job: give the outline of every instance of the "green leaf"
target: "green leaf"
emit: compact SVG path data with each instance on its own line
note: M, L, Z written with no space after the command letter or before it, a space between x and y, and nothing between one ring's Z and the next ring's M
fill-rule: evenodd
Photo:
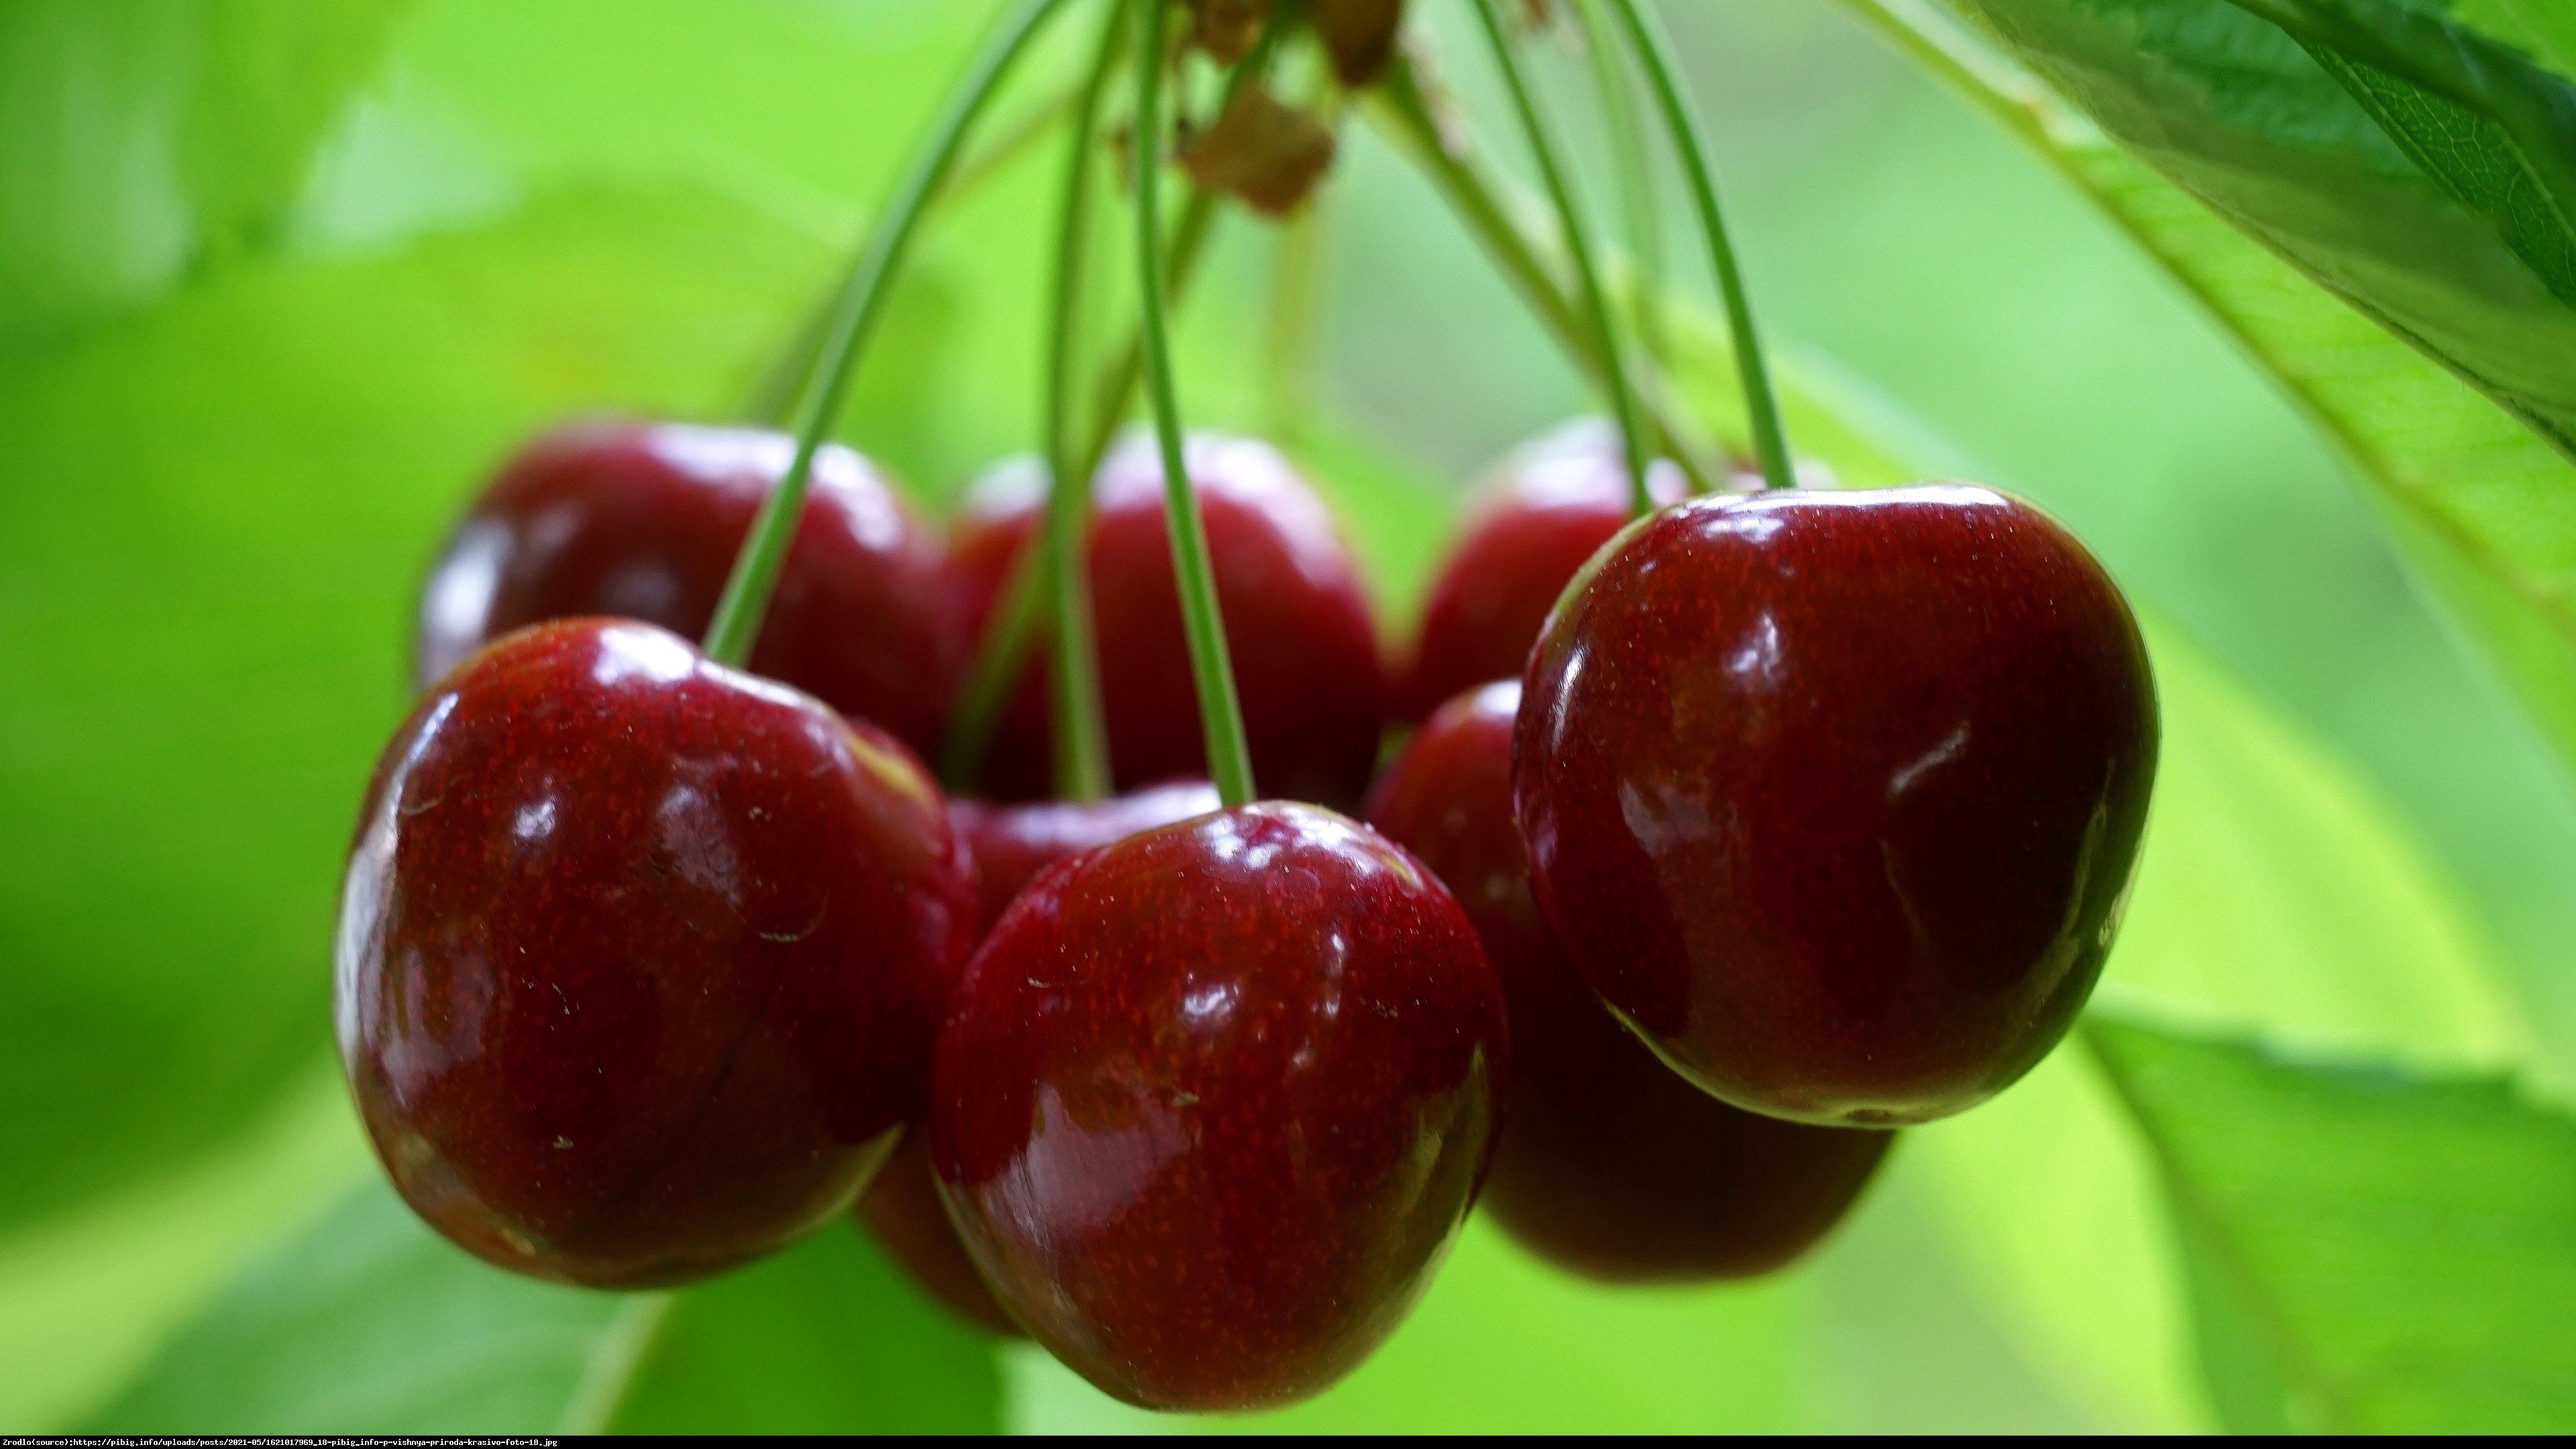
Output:
M2106 996L2141 995L2206 1020L2277 1030L2425 1060L2514 1062L2526 1048L2516 1011L2497 986L2490 948L2469 911L2387 806L2356 776L2276 717L2166 627L2149 627L2166 732L2156 800L2139 881L2107 977ZM1914 1133L1914 1148L1940 1189L1937 1205L1950 1238L2029 1337L2114 1422L2169 1429L2191 1428L2207 1411L2185 1350L2188 1320L2177 1264L2155 1209L2155 1172L2134 1129L2082 1063L2061 1052L1989 1107Z
M2502 1078L2429 1075L2383 1064L2359 1065L2175 1032L2097 1012L2085 1037L2152 1147L2185 1248L2202 1355L2227 1427L2244 1432L2566 1432L2576 1421L2576 1162L2576 1117L2526 1101Z
M539 1284L484 1265L437 1238L380 1182L370 1184L310 1235L231 1291L95 1422L97 1432L271 1434L540 1434L597 1432L608 1424L629 1432L988 1432L998 1426L999 1368L990 1344L915 1294L854 1228L830 1227L797 1248L711 1286L671 1294L613 1295Z
M2287 35L2222 0L1968 0L1978 12L1998 19L2036 76L1917 0L1846 0L1855 11L1934 69L2061 172L2173 275L2300 405L2349 462L2426 590L2526 707L2564 758L2576 761L2576 465L2443 367L2371 319L2381 315L2474 375L2459 355L2475 351L2529 395L2576 392L2576 321L2485 219L2460 206L2411 160L2348 92ZM2062 99L2040 77L2068 86Z
M287 0L136 0L104 5L84 0L0 0L0 155L8 156L12 184L0 194L0 348L151 298L192 267L270 236L304 179L316 145L360 84L369 78L406 0L347 0L318 6Z

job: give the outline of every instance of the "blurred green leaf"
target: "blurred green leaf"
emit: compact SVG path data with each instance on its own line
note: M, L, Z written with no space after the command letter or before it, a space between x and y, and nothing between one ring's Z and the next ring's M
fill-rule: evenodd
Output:
M2415 0L2420 8L2444 11L2457 21L2515 49L2571 79L2576 79L2576 11L2550 0L2434 0L2429 4Z
M2151 1144L2186 1252L2201 1350L2226 1425L2241 1432L2566 1432L2576 1419L2576 1168L2576 1117L2529 1103L2501 1079L2440 1076L2279 1053L2240 1041L2200 1038L2097 1012L2084 1036Z
M2510 248L2496 223L2456 202L2310 54L2277 28L2223 0L1964 0L1995 25L2037 76L1961 29L1924 0L1846 0L1901 47L1938 70L2069 178L2186 287L2276 377L2349 460L2420 579L2531 712L2564 758L2576 758L2576 464L2445 369L2450 366L2559 436L2576 395L2576 316Z
M530 1282L482 1264L438 1238L382 1182L374 1182L289 1250L234 1288L95 1421L99 1432L275 1434L538 1434L600 1432L685 1433L987 1433L998 1427L1000 1371L991 1343L921 1298L853 1227L830 1226L798 1247L713 1285L674 1293L617 1296Z
M154 296L192 266L273 234L330 123L375 68L388 34L410 0L348 0L322 5L279 0L0 0L0 154L8 158L10 185L0 191L0 346L49 333Z

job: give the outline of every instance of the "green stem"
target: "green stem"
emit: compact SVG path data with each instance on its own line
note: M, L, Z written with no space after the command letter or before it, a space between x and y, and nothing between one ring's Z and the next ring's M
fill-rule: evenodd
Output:
M1033 649L1047 598L1043 544L1034 538L1020 549L984 625L941 752L940 775L951 790L972 789L1010 696ZM1088 484L1105 458L1141 384L1144 364L1141 335L1131 335L1115 359L1103 369L1096 388L1093 427L1074 471ZM1195 190L1170 234L1168 298L1177 302L1194 278L1219 214L1217 193ZM1260 45L1237 65L1228 82L1226 106L1263 75L1275 52L1280 26L1274 21Z
M1125 8L1114 0L1106 14L1098 53L1082 92L1073 127L1057 251L1044 410L1046 455L1051 476L1046 522L1047 573L1053 582L1055 629L1053 697L1058 795L1074 801L1097 801L1110 792L1112 778L1093 614L1084 550L1091 505L1091 475L1075 456L1072 394L1080 299L1091 221L1093 147L1105 93L1125 39Z
M744 421L770 427L782 426L790 417L808 382L834 317L836 305L861 259L853 257L846 271L810 303L792 341L773 355L736 413ZM989 181L999 176L1048 130L1076 108L1082 91L1077 85L1037 107L1002 136L960 162L933 202L933 215L960 204Z
M1580 286L1583 305L1596 340L1604 378L1622 438L1631 487L1632 510L1639 518L1655 511L1649 480L1651 453L1608 298L1585 225L1562 164L1559 149L1513 46L1498 0L1474 0L1476 10L1527 137L1527 141L1557 213Z
M1257 794L1200 510L1187 468L1185 444L1165 318L1163 237L1159 193L1164 166L1163 63L1167 0L1137 0L1140 18L1136 131L1133 147L1140 277L1140 329L1146 376L1165 477L1168 532L1212 778L1225 806L1251 804Z
M1546 246L1518 222L1503 185L1487 175L1460 141L1455 145L1434 114L1416 68L1400 53L1383 79L1364 99L1364 113L1424 172L1559 345L1584 373L1606 386L1604 365L1594 335L1552 274L1543 255ZM1711 492L1717 484L1702 443L1685 421L1685 413L1655 392L1652 378L1633 379L1639 403L1667 454L1681 466L1695 492Z
M940 777L952 791L972 789L1012 691L1033 650L1047 597L1044 542L1034 537L1021 547L982 629L940 756ZM1142 380L1141 344L1132 335L1114 361L1103 369L1096 388L1093 427L1072 471L1088 483L1104 460ZM1171 284L1175 298L1185 291L1203 254L1217 214L1214 195L1198 192L1175 227L1170 248Z
M1754 439L1767 488L1793 488L1796 480L1781 415L1737 258L1723 216L1703 122L1678 83L1673 49L1660 21L1636 0L1610 0L1626 27L1663 112L1692 189L1723 296Z
M1638 280L1637 323L1646 352L1659 363L1668 363L1671 353L1664 303L1667 276L1661 214L1650 153L1644 134L1633 74L1621 59L1618 41L1602 12L1603 0L1579 0L1576 9L1603 109L1609 152L1624 211Z
M1012 67L1064 0L1018 0L977 54L964 83L934 127L929 147L916 159L879 222L845 288L831 328L818 384L812 387L792 466L762 507L736 561L706 637L705 653L717 662L739 666L748 659L803 510L815 456L831 428L865 342L881 312L917 227L951 169L973 124Z

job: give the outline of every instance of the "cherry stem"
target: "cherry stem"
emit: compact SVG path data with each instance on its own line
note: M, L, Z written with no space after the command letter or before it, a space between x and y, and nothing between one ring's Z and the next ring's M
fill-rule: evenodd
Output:
M1112 776L1085 547L1091 504L1090 472L1075 455L1072 394L1081 292L1090 232L1094 143L1104 98L1125 38L1125 6L1113 2L1107 9L1099 49L1083 89L1073 124L1057 250L1044 409L1045 448L1051 483L1046 518L1047 571L1053 585L1054 632L1053 706L1057 788L1062 798L1086 802L1104 799L1110 792Z
M1462 136L1454 138L1434 115L1418 72L1401 52L1379 85L1368 94L1366 114L1420 167L1570 359L1594 379L1601 377L1601 362L1572 301L1563 294L1542 257L1546 245L1514 219L1520 208L1507 198L1508 188L1478 167ZM1702 436L1688 426L1685 414L1662 395L1652 374L1635 377L1640 403L1662 443L1688 477L1695 492L1710 492L1715 486Z
M783 424L791 415L809 380L834 316L836 303L862 259L854 255L843 273L809 303L792 340L771 358L736 413L745 422L773 427ZM1060 120L1074 111L1082 90L1074 86L1033 109L1004 134L958 164L933 201L933 214L956 206L1004 171Z
M812 388L791 469L763 504L738 556L705 639L705 652L714 661L739 667L747 661L782 570L809 490L814 460L834 422L864 344L882 310L917 228L954 164L973 124L1020 56L1064 0L1019 0L989 37L934 127L931 143L905 175L852 272L834 316L818 384Z
M1212 778L1226 807L1250 804L1257 794L1201 512L1190 476L1165 314L1163 237L1159 192L1165 163L1163 106L1165 38L1168 0L1139 0L1136 131L1133 148L1140 282L1140 340L1164 472L1168 534Z
M940 778L952 790L972 789L1013 688L1031 653L1047 599L1044 540L1032 538L1014 556L995 605L986 617L940 756ZM1095 390L1093 427L1072 471L1088 482L1102 463L1142 381L1141 345L1132 335L1114 361L1103 368ZM1169 249L1172 290L1179 296L1193 276L1216 218L1216 197L1198 192L1175 225Z
M1559 148L1511 42L1508 27L1496 0L1474 0L1478 14L1560 222L1602 366L1601 371L1622 439L1631 490L1632 511L1640 518L1653 512L1656 506L1648 483L1651 453L1610 304L1588 232L1561 161Z
M1753 435L1766 487L1779 491L1794 487L1795 477L1783 422L1742 274L1723 216L1704 123L1678 82L1673 46L1659 19L1637 0L1609 0L1623 21L1662 110L1666 125L1683 160L1723 296Z
M1668 364L1671 353L1664 309L1667 272L1664 255L1662 215L1632 71L1622 61L1618 40L1603 13L1603 0L1579 0L1575 10L1602 103L1606 137L1624 212L1637 275L1636 315L1639 334L1646 351L1658 364Z
M964 790L974 785L1011 693L1032 650L1046 599L1043 544L1034 538L1020 549L984 625L941 752L940 775L950 789ZM1116 358L1102 370L1096 390L1093 429L1074 471L1088 483L1104 459L1143 379L1142 335L1131 335ZM1168 296L1175 301L1187 292L1218 217L1218 194L1196 189L1170 234ZM1220 113L1262 76L1275 52L1278 27L1274 22L1254 51L1233 70Z

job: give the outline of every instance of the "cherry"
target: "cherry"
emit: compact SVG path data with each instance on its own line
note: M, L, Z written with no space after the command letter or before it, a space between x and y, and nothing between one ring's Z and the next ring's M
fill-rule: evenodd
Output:
M1034 802L1004 807L962 798L951 803L950 816L974 863L978 894L978 939L990 930L1020 890L1046 869L1073 856L1148 830L1216 811L1222 806L1215 788L1204 780L1179 780L1098 802Z
M1462 695L1435 712L1377 783L1370 807L1370 824L1425 862L1449 885L1481 937L1509 1005L1513 1073L1493 1162L1481 1202L1517 1240L1563 1268L1609 1282L1678 1281L1754 1275L1784 1266L1808 1250L1842 1218L1883 1157L1894 1134L1780 1122L1720 1103L1673 1073L1598 1005L1530 895L1527 856L1512 817L1510 749L1523 686L1513 679Z
M1584 418L1512 453L1483 483L1459 538L1428 594L1413 660L1400 674L1399 703L1404 718L1418 720L1456 693L1499 678L1518 678L1551 608L1582 565L1632 518L1631 488L1619 434L1606 420ZM1661 502L1676 502L1688 492L1679 468L1665 461L1650 471L1649 486Z
M1340 806L1356 805L1376 764L1386 696L1373 617L1347 547L1324 505L1286 457L1263 442L1201 434L1188 447L1188 467L1204 513L1219 598L1256 772L1266 788L1280 796ZM1168 550L1161 466L1150 438L1138 437L1115 449L1098 474L1089 558L1114 777L1122 790L1207 771L1202 730ZM979 627L1043 503L1043 475L1024 463L996 469L971 490L955 535L952 558L969 599L968 620ZM1026 800L1046 795L1052 756L1042 670L1034 661L986 760L983 784L997 799Z
M791 465L795 442L784 434L756 429L588 421L556 429L513 458L462 521L425 588L415 655L419 682L425 689L495 637L543 619L614 614L654 623L695 639L703 635L757 508ZM817 454L809 500L751 663L752 671L803 688L851 717L870 720L923 754L937 749L969 645L947 591L941 549L871 463L836 445Z
M468 662L425 698L378 765L347 871L336 954L336 1034L363 1120L398 1190L433 1227L489 1261L539 1277L618 1289L674 1283L724 1270L775 1249L848 1207L921 1107L944 993L970 940L971 887L938 790L899 743L794 691L709 662L681 639L644 624L591 618L511 634Z
M2138 626L2114 583L2077 540L2030 506L1982 488L1952 485L1840 494L1782 493L1696 500L1655 516L1606 551L1552 619L1530 663L1516 743L1515 796L1541 903L1593 989L1675 1067L1729 1103L1793 1120L1850 1125L1922 1122L1973 1106L2013 1082L2052 1048L2090 993L2121 917L2147 811L2159 735L2153 685Z
M1105 1392L1150 1408L1214 1411L1274 1406L1320 1391L1362 1361L1402 1320L1459 1229L1485 1164L1507 1036L1502 998L1470 926L1445 888L1413 859L1365 827L1318 808L1270 802L1216 813L1132 837L1054 868L1024 891L969 966L939 1046L933 1093L932 1157L955 1223L998 1296L1035 1338Z
M1143 831L1215 811L1221 807L1215 788L1203 781L1181 781L1105 801L1038 803L1004 807L960 799L950 805L951 820L974 865L978 905L975 935L980 941L1026 884L1056 863ZM965 1317L999 1333L1017 1336L1018 1330L992 1296L959 1241L936 1192L923 1130L911 1131L861 1202L858 1211L883 1244L927 1289Z

